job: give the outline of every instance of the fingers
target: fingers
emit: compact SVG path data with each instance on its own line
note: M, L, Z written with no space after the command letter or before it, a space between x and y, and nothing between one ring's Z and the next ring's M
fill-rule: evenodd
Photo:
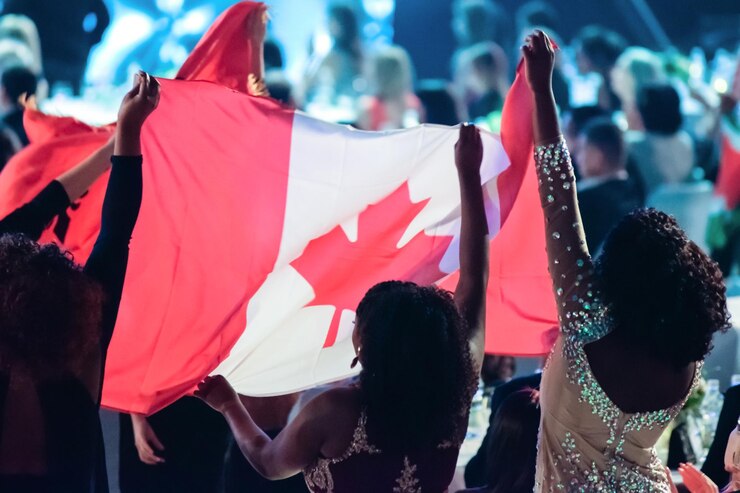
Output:
M154 432L152 429L150 436L148 437L149 441L150 444L156 449L161 452L165 450L164 446L161 442L158 437Z
M148 78L148 74L147 74L143 71L136 75L138 75L138 80L137 95L142 95L146 93L147 82Z
M671 493L678 493L677 487L676 486L672 478L671 470L667 467L664 468L670 487L670 489Z
M146 72L141 71L134 76L134 87L126 94L126 99L137 97L148 100L152 105L157 106L159 99L160 84L157 80Z
M695 492L707 493L712 492L718 492L718 487L706 476L693 465L691 464L681 464L679 468L679 472L690 491Z
M207 400L208 395L212 389L215 382L215 378L208 375L205 379L198 384L197 389L194 393L195 396L203 400Z
M463 123L460 128L460 133L461 141L463 138L471 140L475 138L475 136L479 134L479 129L474 124L470 123Z
M165 462L163 458L156 455L154 451L146 441L136 442L136 446L140 460L144 463L150 465L155 465L160 464Z
M534 30L534 32L526 37L522 47L522 51L525 56L537 55L545 53L554 53L554 48L553 43L547 34L540 30Z
M139 457L142 462L148 465L155 465L160 464L165 462L164 459L158 456L153 452L151 448L147 447L146 449L142 448L138 450L139 452Z
M160 96L160 85L155 77L148 76L149 78L148 89L147 94L147 98L151 104L155 107L158 105Z

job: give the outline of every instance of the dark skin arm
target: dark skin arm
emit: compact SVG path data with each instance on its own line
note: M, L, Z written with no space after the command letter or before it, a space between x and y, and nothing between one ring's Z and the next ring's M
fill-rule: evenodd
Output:
M454 296L456 304L468 327L471 352L476 372L480 372L485 349L485 303L489 269L488 264L488 229L484 205L480 171L483 149L479 131L474 125L464 125L460 130L460 137L455 149L455 159L458 173L461 196L461 213L462 218L460 248L460 276Z
M580 300L590 300L595 295L591 289L592 263L586 243L576 193L576 186L571 161L564 144L560 145L562 137L551 83L555 54L552 44L546 34L541 31L536 31L528 37L522 49L525 64L527 80L533 95L534 109L532 117L533 121L534 144L536 148L535 160L539 184L539 194L545 217L546 243L550 273L552 278L560 316L560 327L564 332L569 329L571 319L567 319L567 314L584 310ZM561 153L559 160L554 157L556 152ZM556 147L548 148L543 147L551 144Z

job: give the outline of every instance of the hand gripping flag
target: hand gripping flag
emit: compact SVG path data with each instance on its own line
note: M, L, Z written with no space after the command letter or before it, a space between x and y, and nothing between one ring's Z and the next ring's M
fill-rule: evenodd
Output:
M143 207L132 240L129 265L117 324L107 361L103 403L109 408L150 414L187 393L208 373L224 374L240 393L273 396L349 376L353 350L349 339L356 305L369 287L382 280L403 279L454 287L460 228L459 192L454 162L455 128L428 125L402 131L371 133L327 123L285 108L268 99L249 96L235 83L246 80L246 73L229 78L222 67L208 66L208 60L230 60L255 50L243 37L251 15L264 15L261 5L243 2L225 13L201 42L183 68L192 68L185 80L162 80L162 102L145 126L142 141L145 158ZM482 179L492 240L488 325L489 350L502 353L539 354L545 352L544 332L554 324L554 303L545 263L543 224L532 167L531 98L523 78L517 78L507 99L501 138L485 133Z

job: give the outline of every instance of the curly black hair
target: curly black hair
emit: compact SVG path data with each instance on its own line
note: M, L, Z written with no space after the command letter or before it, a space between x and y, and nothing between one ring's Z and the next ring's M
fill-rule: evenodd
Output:
M710 352L713 333L730 329L724 280L719 267L693 242L689 240L674 218L655 209L640 209L629 214L613 229L605 241L601 255L596 259L595 270L606 305L615 324L615 330L619 330L633 343L647 347L654 356L679 368L703 359Z
M13 234L0 236L0 357L6 366L18 361L36 375L43 378L70 372L77 373L84 370L99 343L102 312L103 292L99 284L87 276L69 255L53 244L41 245L22 235Z
M433 286L419 286L411 282L389 281L378 284L370 289L358 306L357 313L363 368L360 374L360 386L369 420L387 442L378 444L385 447L435 447L445 441L464 437L467 422L466 417L478 378L474 370L464 323L450 293Z

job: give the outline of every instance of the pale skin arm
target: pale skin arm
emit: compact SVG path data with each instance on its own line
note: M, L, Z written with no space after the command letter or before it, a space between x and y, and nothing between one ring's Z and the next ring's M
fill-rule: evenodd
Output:
M157 452L163 452L165 448L152 428L145 416L138 414L131 414L132 425L134 436L134 441L140 460L147 465L157 465L165 462L164 458L157 455Z
M482 160L482 143L478 129L470 124L460 128L460 137L455 149L456 163L461 194L461 213L462 218L460 248L460 277L454 295L456 304L468 327L471 352L476 371L480 371L484 355L485 345L485 304L489 270L488 245L488 230L481 184L480 168Z
M112 137L106 145L96 151L83 161L58 177L57 180L63 187L70 201L73 202L80 198L100 176L110 168L111 164L110 159L113 154L114 140Z

